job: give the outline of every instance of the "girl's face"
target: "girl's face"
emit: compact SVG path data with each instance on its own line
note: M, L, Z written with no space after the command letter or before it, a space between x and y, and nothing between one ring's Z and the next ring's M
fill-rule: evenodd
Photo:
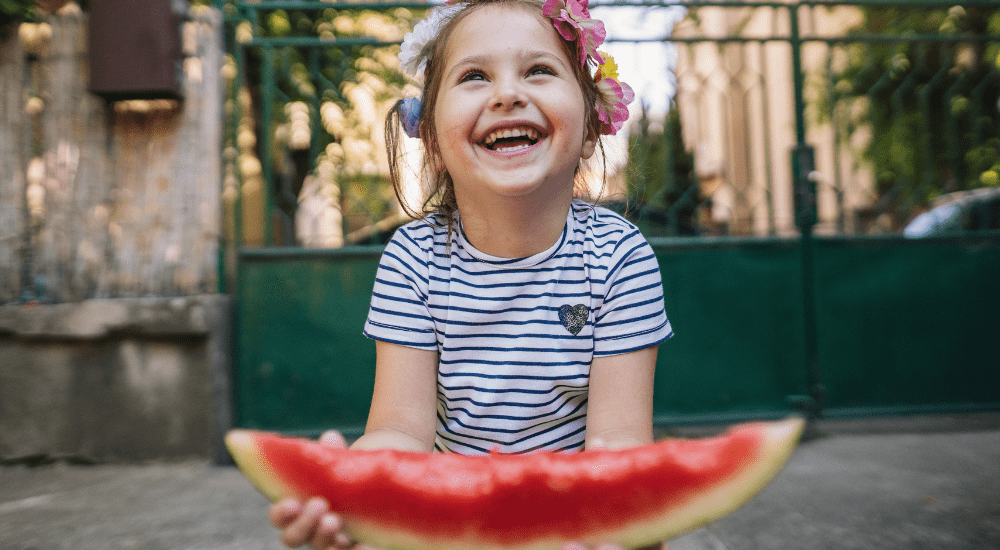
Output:
M571 197L575 172L581 158L588 158L595 152L596 136L588 135L585 127L584 98L569 58L553 26L536 15L521 9L487 6L467 15L453 30L443 56L443 74L435 105L434 122L439 156L454 182L456 198L461 208L474 202L485 205L497 204L495 199L505 197L531 197L536 198Z

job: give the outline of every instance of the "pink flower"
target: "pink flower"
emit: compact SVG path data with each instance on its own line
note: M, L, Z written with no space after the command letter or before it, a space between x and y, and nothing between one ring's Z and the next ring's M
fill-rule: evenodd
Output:
M588 0L546 0L543 6L543 14L553 19L554 26L561 36L568 41L576 41L581 62L581 66L585 66L588 59L594 59L597 64L603 63L603 59L597 49L604 41L606 37L606 31L602 21L590 18L588 7Z
M627 106L634 98L634 92L627 84L618 80L617 66L612 57L602 52L598 54L605 60L600 64L595 74L595 80L599 94L597 104L597 110L598 116L602 123L601 134L614 135L620 130L630 115Z

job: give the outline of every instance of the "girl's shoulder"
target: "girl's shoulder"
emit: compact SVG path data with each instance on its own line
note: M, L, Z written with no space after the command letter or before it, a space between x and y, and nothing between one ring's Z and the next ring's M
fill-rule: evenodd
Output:
M448 230L448 223L446 218L440 214L432 213L423 218L410 221L398 228L391 240L400 240L398 239L419 240L426 244L428 240L433 241L442 241L447 238Z
M386 253L404 255L413 260L418 264L427 266L440 263L442 257L448 257L449 239L454 239L454 229L450 233L447 219L437 214L431 214L423 218L411 221L399 227L395 232L386 246Z
M574 216L577 221L577 230L607 239L618 240L626 239L633 236L642 236L638 228L620 214L606 207L596 204L592 204L579 199L574 199L571 206Z

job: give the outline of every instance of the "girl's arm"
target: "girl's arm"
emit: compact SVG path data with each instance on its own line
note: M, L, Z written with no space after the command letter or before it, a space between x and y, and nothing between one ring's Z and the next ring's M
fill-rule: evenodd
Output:
M643 445L653 442L652 418L654 373L658 346L653 346L620 355L594 357L591 368L585 447L601 446L613 449Z
M621 355L595 357L591 366L585 448L604 447L614 449L644 445L653 442L652 416L653 404L653 383L658 346L654 346ZM667 550L667 542L646 547L639 550ZM569 544L563 550L587 550L582 545Z
M423 350L380 341L376 341L376 376L371 406L364 435L352 444L351 449L369 449L388 448L424 452L432 452L436 433L436 412L438 352L434 350Z
M425 452L432 452L436 430L436 404L438 355L436 351L422 350L376 341L376 373L373 397L365 432L350 448L355 449L389 448ZM269 513L271 523L282 531L281 540L287 546L294 549L306 543L315 548L346 548L352 545L342 530L342 520L323 499L315 498L304 503L296 499L285 499L271 506ZM345 442L338 432L328 432L321 437L321 442L344 447Z

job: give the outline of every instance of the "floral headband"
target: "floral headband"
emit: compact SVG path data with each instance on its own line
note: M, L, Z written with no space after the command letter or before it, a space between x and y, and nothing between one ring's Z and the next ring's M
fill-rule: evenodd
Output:
M617 66L611 56L596 49L604 42L606 35L604 24L599 20L590 18L587 0L545 0L542 14L552 19L556 30L565 40L576 43L582 68L590 61L597 67L594 76L598 91L596 109L601 125L601 134L614 135L621 129L629 115L627 106L634 98L634 92L628 85L618 79ZM405 73L418 80L422 80L431 51L431 46L441 29L456 15L468 6L468 2L454 3L449 0L449 4L431 9L427 18L417 23L412 32L405 35L399 55L401 66ZM416 98L405 98L399 107L405 133L411 137L419 137L420 100Z

